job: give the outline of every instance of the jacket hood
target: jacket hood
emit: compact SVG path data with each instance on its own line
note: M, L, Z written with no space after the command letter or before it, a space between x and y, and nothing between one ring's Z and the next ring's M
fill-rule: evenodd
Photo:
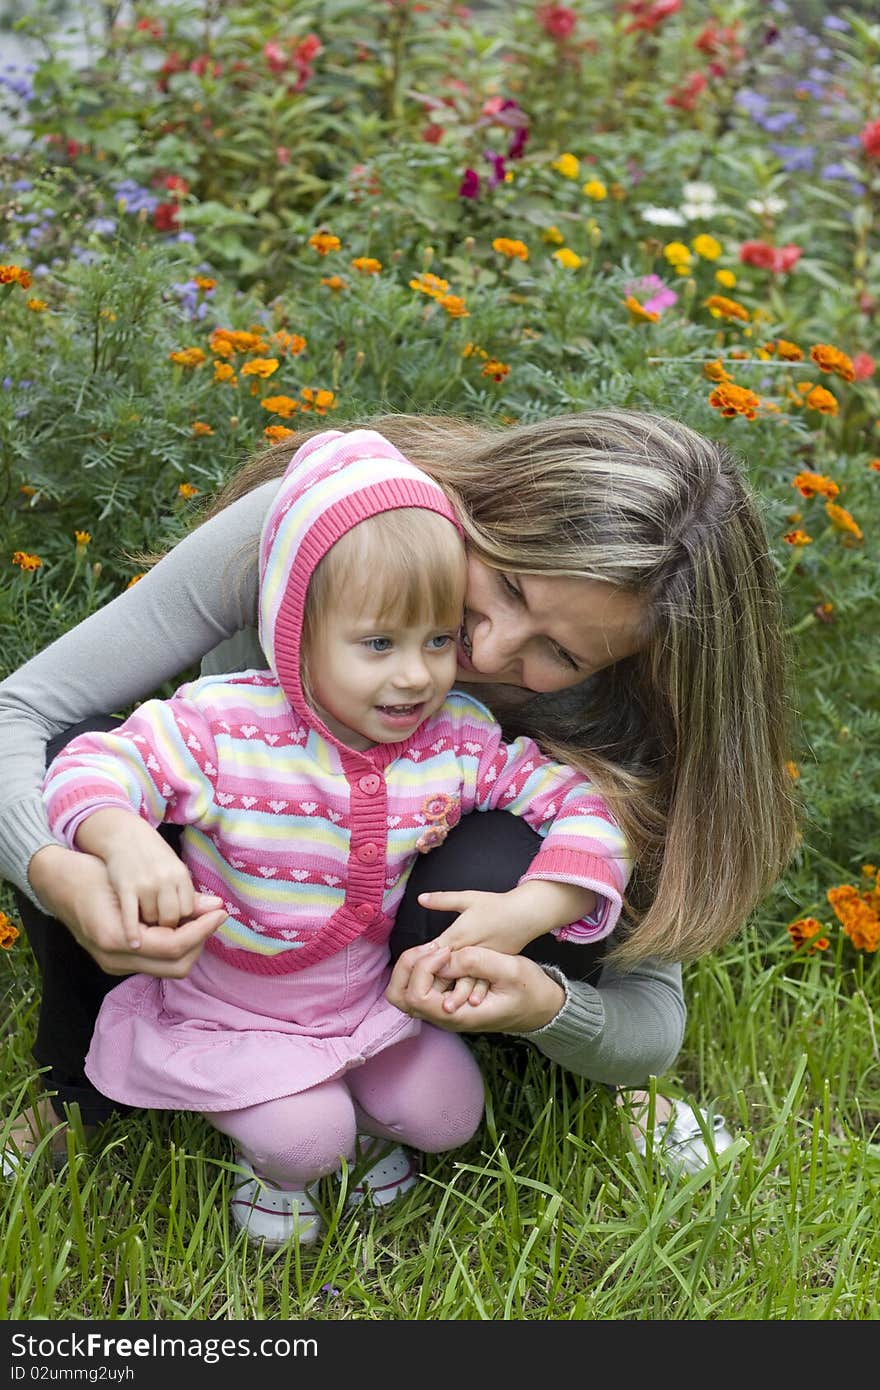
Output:
M371 516L405 507L423 507L444 516L462 532L453 508L439 484L413 465L378 432L362 429L347 432L328 430L309 438L292 457L262 529L259 558L259 637L265 656L295 711L323 735L338 744L308 704L302 691L300 664L303 621L307 586L317 565L335 543L354 526Z

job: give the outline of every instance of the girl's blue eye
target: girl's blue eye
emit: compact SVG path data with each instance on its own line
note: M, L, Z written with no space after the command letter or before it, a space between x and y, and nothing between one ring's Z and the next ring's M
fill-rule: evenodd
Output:
M390 639L381 637L369 639L365 639L364 644L369 650L379 653L383 653L388 651L392 644Z
M427 646L434 651L442 650L451 643L452 639L450 635L446 634L438 634L429 639Z

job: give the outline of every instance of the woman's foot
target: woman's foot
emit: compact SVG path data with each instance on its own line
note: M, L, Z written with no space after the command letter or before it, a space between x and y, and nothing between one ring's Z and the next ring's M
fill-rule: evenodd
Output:
M44 1094L31 1106L21 1112L11 1124L0 1158L3 1178L12 1179L44 1139L49 1135L45 1148L51 1159L53 1167L58 1171L67 1160L67 1133L69 1126L67 1120L60 1120L56 1114L48 1094ZM94 1125L83 1125L84 1137L90 1138L96 1129Z
M732 1145L733 1139L722 1117L711 1108L703 1110L688 1102L656 1094L654 1101L654 1116L652 1148L662 1166L671 1174L697 1174L709 1166L714 1158ZM650 1098L646 1091L617 1091L616 1102L626 1110L630 1121L630 1132L636 1148L643 1157L647 1152L647 1128L649 1120Z

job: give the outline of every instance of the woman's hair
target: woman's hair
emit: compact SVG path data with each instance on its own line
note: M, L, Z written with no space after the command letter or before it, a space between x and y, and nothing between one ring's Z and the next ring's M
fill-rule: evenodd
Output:
M301 647L301 674L305 696L313 703L309 682L309 658L321 636L322 618L342 603L353 618L367 615L390 626L410 626L423 622L441 629L458 628L462 622L466 575L464 543L449 519L426 508L413 506L384 512L359 522L333 545L313 571L306 594Z
M598 786L629 838L636 864L627 897L627 923L608 958L625 967L649 956L686 961L716 949L732 936L783 871L795 843L796 817L786 762L788 751L787 661L779 587L757 509L728 450L677 421L647 413L604 409L501 428L444 416L389 415L346 426L375 428L441 485L457 509L471 551L490 567L524 573L580 577L616 586L644 598L645 630L641 652L600 672L574 691L533 697L517 716L519 729L533 735L550 754L584 771ZM260 483L281 475L304 434L255 457L230 481L207 515L212 515Z

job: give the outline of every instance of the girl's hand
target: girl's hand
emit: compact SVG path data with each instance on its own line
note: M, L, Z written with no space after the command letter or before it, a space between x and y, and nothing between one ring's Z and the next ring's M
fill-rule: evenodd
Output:
M530 1032L545 1025L555 1018L565 1001L564 989L534 962L524 956L513 956L483 947L464 947L453 952L432 941L405 951L396 962L385 997L403 1012L453 1032ZM459 1008L450 1015L443 1007L444 996L456 980L468 978L488 982L489 989L482 1003L474 1007Z
M195 892L189 872L184 863L153 826L132 811L119 808L103 808L84 818L77 827L74 838L77 849L98 856L106 866L111 886L118 898L123 927L128 945L135 949L141 945L140 922L165 928L176 928L180 922L191 918L195 908Z
M137 923L142 945L132 950L125 935L118 898L112 888L105 865L96 856L50 844L34 854L29 867L29 880L45 910L64 924L81 947L89 953L104 972L117 977L137 972L160 977L183 979L191 970L209 936L218 928L227 915L218 898L195 893L193 913L175 929Z

